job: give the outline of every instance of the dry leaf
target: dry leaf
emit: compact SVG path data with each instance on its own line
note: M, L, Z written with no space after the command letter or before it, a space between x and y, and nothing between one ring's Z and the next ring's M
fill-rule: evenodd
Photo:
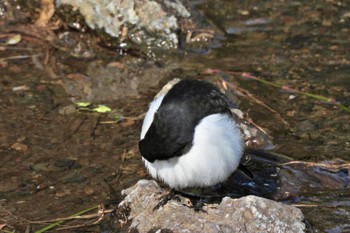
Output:
M123 127L127 127L132 125L136 122L134 120L130 119L126 119L124 120L119 124Z

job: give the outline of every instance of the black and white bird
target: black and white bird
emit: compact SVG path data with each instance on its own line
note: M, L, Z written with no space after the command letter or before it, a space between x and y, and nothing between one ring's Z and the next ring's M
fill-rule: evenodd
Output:
M208 187L223 182L239 167L244 148L241 132L230 110L230 103L227 97L214 85L205 81L193 80L177 80L175 84L171 83L169 91L166 87L156 97L150 105L142 126L139 148L144 163L148 171L153 178L161 180L173 189L180 189L190 187Z

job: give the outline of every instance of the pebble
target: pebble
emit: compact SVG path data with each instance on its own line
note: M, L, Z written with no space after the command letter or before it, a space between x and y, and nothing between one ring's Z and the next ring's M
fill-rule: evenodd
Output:
M69 105L67 106L66 106L59 108L58 112L60 113L58 114L65 115L72 114L76 112L76 107L73 105Z
M87 178L84 176L80 174L77 173L72 175L70 174L64 178L64 182L67 183L80 183L84 182Z
M315 124L314 124L310 121L309 120L305 120L305 121L300 122L298 127L300 131L304 132L308 132L316 130L315 129Z
M71 159L59 159L61 160L57 160L54 164L54 166L61 168L70 168L74 165L75 161Z
M59 167L55 166L52 164L46 162L35 164L32 168L33 170L41 172L59 172L65 170L65 167Z

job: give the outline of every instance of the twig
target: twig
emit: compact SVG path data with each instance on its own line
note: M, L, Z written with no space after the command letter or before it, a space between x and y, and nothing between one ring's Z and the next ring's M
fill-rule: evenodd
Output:
M290 206L299 207L312 207L310 208L319 207L335 207L333 206L328 206L317 204L290 204Z
M36 48L38 49L34 48L18 47L14 47L2 45L1 47L0 45L0 51L3 50L21 50L34 51L38 51L41 49Z
M134 117L121 116L121 119L125 119L136 120L142 120L146 114L147 113L143 113L139 115Z
M33 55L22 55L14 56L3 58L0 59L1 60L8 60L23 59L30 58L38 56L41 56L41 54L37 54Z
M296 161L292 161L288 162L281 164L282 166L293 165L305 165L308 167L319 167L332 170L349 169L350 169L350 163L336 164L328 164L312 162Z
M47 220L37 221L33 221L27 220L29 223L34 224L43 224L47 223L63 221L76 220L80 220L89 219L101 216L101 214L100 212L96 212L98 213L84 215L80 216L72 216L74 215L67 217L58 218ZM103 214L108 213L110 213L114 211L111 209L107 210L103 210ZM94 206L92 210L98 207L96 206Z
M118 168L117 175L116 177L118 181L119 181L119 180L121 176L123 171L123 167L126 160L126 152L124 149L122 156L122 160L119 167Z
M125 119L126 120L132 120L136 121L138 120L142 120L146 114L147 113L143 113L139 115L134 117L120 116L118 116L118 120L117 121L113 120L107 121L101 121L98 123L103 124L115 124L120 122L120 121Z
M289 126L289 124L278 112L267 105L264 102L257 98L252 94L248 91L244 89L237 86L236 86L220 77L220 79L224 88L225 88L229 87L230 89L235 91L235 92L243 97L249 99L257 104L258 104L264 107L276 115L278 119L284 123L285 125Z
M98 127L100 124L102 116L99 116L97 119L95 124L92 130L91 129L91 134L90 134L93 140L94 139L96 138L96 131Z

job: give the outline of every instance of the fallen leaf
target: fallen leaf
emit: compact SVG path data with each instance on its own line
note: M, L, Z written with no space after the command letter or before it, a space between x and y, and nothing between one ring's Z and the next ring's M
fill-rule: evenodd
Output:
M84 190L85 194L89 195L94 193L95 192L93 188L91 187L86 187Z
M106 113L111 111L111 108L107 107L109 106L102 105L98 105L98 107L94 108L93 111L100 113Z
M91 105L91 103L87 102L75 102L75 106L76 105L79 107L87 107Z
M111 62L109 63L108 63L107 67L113 67L123 70L121 69L125 69L125 65L126 67L125 63L119 62Z
M20 42L22 38L20 34L15 34L6 41L6 44L10 45L14 45L19 43Z
M25 91L31 89L29 87L25 85L20 85L22 86L13 87L12 90L15 91Z
M59 197L57 198L63 197L67 195L67 193L63 192L57 192L55 195L55 197Z
M14 143L12 146L11 144L11 148L17 151L22 152L26 152L28 150L28 146L24 144L18 142Z
M126 119L124 120L119 124L123 127L127 127L132 125L136 122L134 120L130 119Z

